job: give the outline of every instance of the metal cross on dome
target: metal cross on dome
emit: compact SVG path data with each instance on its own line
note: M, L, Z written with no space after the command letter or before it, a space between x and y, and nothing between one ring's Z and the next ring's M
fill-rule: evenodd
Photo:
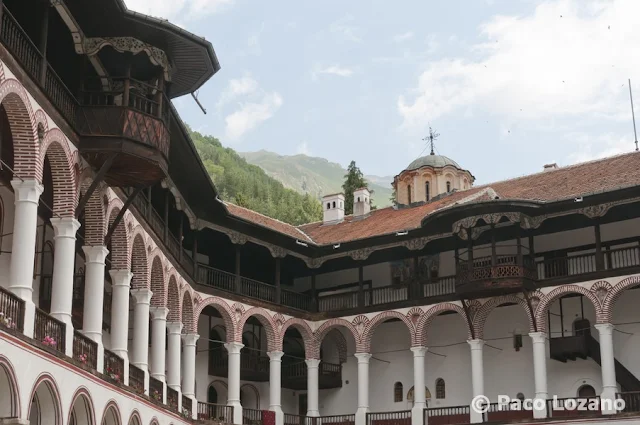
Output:
M421 140L428 142L430 145L430 153L431 155L435 155L434 150L434 141L441 135L438 133L430 126L429 129L429 135Z

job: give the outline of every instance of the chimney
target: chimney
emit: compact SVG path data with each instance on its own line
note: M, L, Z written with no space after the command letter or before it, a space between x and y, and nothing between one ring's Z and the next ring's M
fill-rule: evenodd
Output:
M366 188L361 188L354 191L353 206L353 214L354 218L363 217L367 216L370 212L370 191Z
M551 163L553 164L545 164L543 168L544 171L551 171L559 168L556 163Z
M323 220L324 224L332 224L341 222L344 218L344 201L345 199L342 193L327 195L322 197L323 213Z

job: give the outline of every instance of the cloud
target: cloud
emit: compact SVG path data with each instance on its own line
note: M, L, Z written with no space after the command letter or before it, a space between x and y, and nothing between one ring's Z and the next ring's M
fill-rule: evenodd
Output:
M325 74L326 75L332 75L342 77L351 77L354 73L353 69L348 68L335 64L336 65L329 66L325 68L316 68L312 73L312 79L315 80L317 79L319 75Z
M393 41L397 43L409 40L413 38L414 34L414 33L410 31L408 32L407 32L393 36Z
M609 120L629 119L626 78L637 76L640 68L640 32L636 30L636 17L640 15L640 2L636 0L549 0L538 4L530 16L495 16L479 28L482 41L472 46L465 57L451 57L429 62L417 81L417 86L398 98L397 107L405 129L422 129L426 122L471 106L502 116L506 119L515 118L536 122L552 118L568 117L587 120L594 118Z
M358 43L362 41L361 30L360 28L351 24L355 20L351 15L347 15L332 23L329 28L329 32L331 33L342 41L349 41Z
M258 82L250 76L248 75L244 77L230 80L228 86L222 93L218 103L219 108L239 97L255 93L259 88Z
M578 163L630 152L635 148L633 141L629 136L623 137L610 133L595 137L591 134L581 133L572 133L567 138L577 146L569 157L570 163Z
M299 155L300 154L308 156L311 156L311 153L309 149L308 144L306 141L303 141L297 146L296 151Z
M281 106L283 102L281 95L276 92L265 94L258 102L248 102L240 105L239 109L225 117L226 129L227 138L232 141L238 139L246 133L272 117Z
M201 19L209 15L216 13L233 4L236 0L125 0L128 9L152 16L168 19L195 20Z

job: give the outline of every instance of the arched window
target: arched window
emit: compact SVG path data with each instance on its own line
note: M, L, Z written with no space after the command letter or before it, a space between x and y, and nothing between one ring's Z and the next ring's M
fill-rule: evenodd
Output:
M213 385L210 385L207 392L207 401L208 403L217 404L218 402L218 396L217 391L214 387Z
M335 200L332 204L332 207L335 208L336 206Z
M425 184L425 200L428 202L430 199L430 184L431 183L427 182Z
M394 385L394 402L402 402L403 400L403 384L400 382L396 382Z
M329 201L326 206L327 210L329 210L331 205L330 205Z
M590 385L586 384L586 385L581 386L578 391L578 397L581 398L591 398L596 396L596 393L594 388Z
M446 397L446 390L445 383L444 379L440 378L439 377L436 381L436 399L445 399Z
M451 183L452 182L448 181L446 183L446 188L447 192L450 192L451 190Z
M412 202L411 189L411 185L408 185L407 190L408 201L408 205L410 205Z

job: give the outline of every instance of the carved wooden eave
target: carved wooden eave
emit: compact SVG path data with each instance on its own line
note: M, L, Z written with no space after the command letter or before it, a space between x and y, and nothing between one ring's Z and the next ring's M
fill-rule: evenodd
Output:
M194 229L198 228L198 220L196 216L188 205L179 191L177 187L169 177L167 177L161 181L161 186L166 189L172 193L174 197L177 209L184 212L188 219L189 220L190 228Z

